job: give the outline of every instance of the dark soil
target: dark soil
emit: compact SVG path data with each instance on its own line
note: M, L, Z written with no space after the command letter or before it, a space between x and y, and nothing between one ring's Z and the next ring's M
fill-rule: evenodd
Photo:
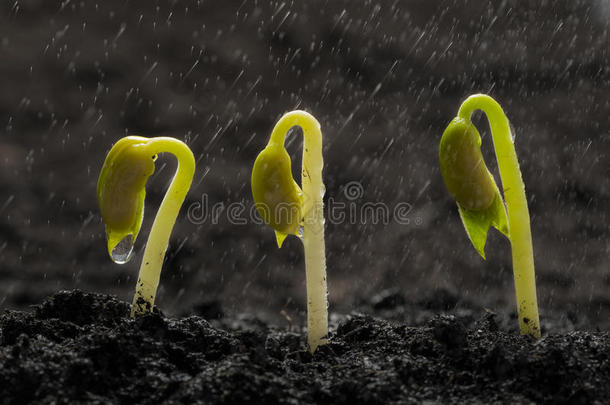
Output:
M158 312L132 320L128 317L129 305L110 296L75 291L58 292L36 307L33 313L7 311L1 316L0 391L4 403L44 402L121 403L346 403L422 403L426 401L444 403L604 403L610 393L609 333L580 331L563 334L546 334L539 342L502 327L498 316L490 312L455 308L433 316L425 305L409 304L404 297L373 303L368 310L393 311L393 317L421 317L418 325L357 313L334 319L330 344L321 348L312 356L305 348L305 335L302 331L271 327L253 317L207 320L197 315L173 320Z

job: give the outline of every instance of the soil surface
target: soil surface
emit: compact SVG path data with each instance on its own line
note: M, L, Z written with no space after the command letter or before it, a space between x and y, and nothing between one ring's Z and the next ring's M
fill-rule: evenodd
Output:
M0 391L3 403L45 402L118 403L336 403L340 404L435 403L604 403L610 394L610 335L605 332L548 333L539 341L519 335L503 326L506 319L489 311L455 307L455 299L446 294L438 302L410 303L400 294L385 292L359 313L333 317L330 343L319 348L313 356L305 348L305 334L298 329L270 327L255 317L205 319L201 317L168 318L158 312L133 319L128 318L129 305L111 296L86 293L77 290L60 292L47 299L31 313L7 311L0 318Z

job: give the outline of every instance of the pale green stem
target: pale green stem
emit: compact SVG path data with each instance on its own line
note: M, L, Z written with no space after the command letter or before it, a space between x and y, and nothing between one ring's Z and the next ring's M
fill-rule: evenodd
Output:
M328 331L328 310L324 231L323 198L325 188L322 179L323 160L322 151L322 135L319 122L309 113L302 111L293 111L286 114L278 121L271 135L270 143L282 144L289 129L295 126L302 127L304 140L302 170L302 188L304 196L304 219L303 240L305 257L308 318L308 345L311 352L315 352L316 348L327 343Z
M177 158L178 164L176 173L160 206L152 226L142 261L140 269L131 311L131 316L151 312L153 308L160 277L161 270L171 233L180 209L191 184L195 169L195 160L193 154L186 144L173 138L165 137L151 138L146 147L151 156L166 152L172 153Z
M490 124L495 151L502 183L504 197L506 204L509 226L509 236L511 244L516 297L521 333L531 335L537 338L541 336L536 290L534 264L530 220L524 185L508 120L501 107L496 101L487 95L477 94L466 99L461 106L458 113L459 117L469 121L472 114L475 110L482 110L487 116Z

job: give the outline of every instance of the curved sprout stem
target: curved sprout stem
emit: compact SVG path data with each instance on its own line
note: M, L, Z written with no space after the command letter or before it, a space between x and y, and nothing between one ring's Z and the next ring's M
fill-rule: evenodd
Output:
M146 146L151 155L167 152L171 153L177 158L178 164L176 172L160 206L152 226L142 261L140 269L131 311L131 316L151 312L153 307L160 278L161 269L173 227L182 204L190 187L195 169L195 160L193 154L186 144L176 139L168 137L158 137L150 139Z
M313 354L317 347L327 343L328 329L328 310L324 231L323 199L324 191L324 185L322 179L323 159L322 154L322 135L319 122L309 113L297 110L285 114L278 122L274 128L270 138L270 144L283 144L287 133L292 127L297 126L302 128L304 140L302 168L302 188L304 196L304 216L303 241L305 257L308 319L308 343L309 349Z
M475 110L482 110L487 116L491 129L494 147L502 183L504 198L506 203L509 226L509 237L511 244L516 297L521 333L530 335L537 338L541 336L536 292L535 275L530 220L524 185L511 133L509 122L500 105L489 96L481 94L469 96L462 104L458 112L458 117L469 121L472 114Z

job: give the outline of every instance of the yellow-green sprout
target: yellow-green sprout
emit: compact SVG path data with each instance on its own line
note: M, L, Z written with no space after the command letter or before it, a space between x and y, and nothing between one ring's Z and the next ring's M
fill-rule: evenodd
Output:
M456 117L449 125L443 134L439 149L440 168L446 187L457 202L459 212L466 231L476 250L485 258L484 249L488 230L492 225L510 239L511 245L516 298L521 332L538 338L541 336L537 301L530 221L524 185L516 154L509 122L499 104L487 95L477 94L466 99L461 106ZM503 188L504 201L491 174L486 166L481 153L481 137L469 118L475 110L482 110L487 116L490 124L494 146Z
M146 182L155 169L154 162L158 153L169 152L176 156L178 163L177 171L161 204L152 226L140 269L130 316L151 312L153 307L163 262L171 233L179 211L191 184L195 168L195 161L192 153L186 144L176 139L168 137L147 138L136 136L128 136L118 141L107 155L98 179L97 190L98 201L106 229L108 252L114 262L121 264L126 263L132 256L134 244L140 229L143 218Z
M292 177L290 157L282 144L270 143L258 156L255 162L252 173L252 190L257 209L262 219L274 229L279 247L281 247L286 236L290 234L297 235L303 216L303 198L301 189Z
M279 248L288 234L302 236L305 256L308 320L308 349L313 353L319 346L327 343L328 329L328 312L324 233L323 198L325 189L322 180L323 159L322 154L322 135L319 122L309 113L302 111L293 111L282 116L273 130L267 146L258 156L253 167L251 180L253 197L258 211L263 220L274 229ZM296 125L302 128L304 140L302 174L302 191L292 177L290 157L284 147L285 137L289 130Z

